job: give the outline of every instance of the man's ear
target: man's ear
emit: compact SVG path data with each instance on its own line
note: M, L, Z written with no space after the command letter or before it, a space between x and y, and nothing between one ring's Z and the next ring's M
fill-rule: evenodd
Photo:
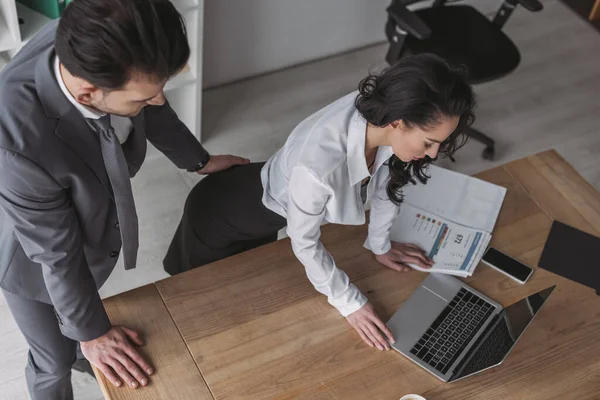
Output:
M75 92L75 97L78 102L87 106L91 106L91 105L98 95L100 95L101 89L88 82L84 81L78 88L76 94Z

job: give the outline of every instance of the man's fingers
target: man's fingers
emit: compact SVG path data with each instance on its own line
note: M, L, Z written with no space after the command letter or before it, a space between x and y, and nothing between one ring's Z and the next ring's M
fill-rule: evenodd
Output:
M110 367L114 370L124 383L125 382L129 387L136 388L140 385L139 384L119 361L113 358L109 363Z
M135 348L130 345L126 346L123 346L121 349L129 359L130 359L149 375L153 374L153 370L151 366Z
M233 165L239 165L246 164L250 162L250 160L246 158L232 155L229 155L228 158L229 163Z
M120 387L122 383L121 382L121 381L109 366L103 363L97 367L110 382L116 387Z
M116 359L119 363L125 367L125 368L135 379L138 382L143 386L146 386L148 382L148 378L146 376L142 371L127 355L123 353L119 353L116 357Z
M135 331L126 327L122 326L121 325L121 329L132 342L140 346L144 346L144 342L142 338L142 335Z

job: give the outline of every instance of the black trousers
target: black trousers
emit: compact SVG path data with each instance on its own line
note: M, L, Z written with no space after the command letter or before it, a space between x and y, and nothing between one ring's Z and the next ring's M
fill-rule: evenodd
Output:
M286 219L268 209L262 203L263 190L260 173L264 163L253 163L247 165L239 166L207 176L194 187L187 198L183 216L163 262L165 271L172 275L179 273L276 241L278 231L286 226Z

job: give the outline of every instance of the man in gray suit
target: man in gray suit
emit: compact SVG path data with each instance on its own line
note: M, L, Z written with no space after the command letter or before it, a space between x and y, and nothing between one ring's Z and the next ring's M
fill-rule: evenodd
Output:
M143 343L140 334L125 327L111 325L97 292L113 269L121 252L127 269L135 267L138 243L138 225L129 178L135 175L144 161L147 139L181 169L207 174L249 162L236 156L210 156L171 109L163 94L165 82L185 66L190 54L183 21L169 0L76 0L67 7L62 20L48 24L0 73L0 207L3 213L0 228L0 284L8 305L30 348L26 376L31 397L35 400L69 399L73 397L70 379L72 366L83 356L102 371L113 384L135 387L147 384L152 368L135 348Z

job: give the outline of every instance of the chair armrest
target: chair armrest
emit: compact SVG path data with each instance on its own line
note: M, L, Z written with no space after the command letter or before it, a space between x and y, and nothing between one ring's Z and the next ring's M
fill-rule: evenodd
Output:
M407 32L418 39L425 39L431 35L431 30L417 15L409 10L402 4L395 0L387 9L388 14L397 26L400 29Z
M520 4L525 8L530 11L535 12L539 11L543 9L542 3L537 0L505 0L496 14L493 21L493 24L500 28L502 28L511 15L515 8Z
M516 1L526 9L533 12L541 11L543 8L543 6L541 2L537 0L518 0Z

